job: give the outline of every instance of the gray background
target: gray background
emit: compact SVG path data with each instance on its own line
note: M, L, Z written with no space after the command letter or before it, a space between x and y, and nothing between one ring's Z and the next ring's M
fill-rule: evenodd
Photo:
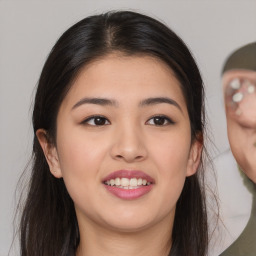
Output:
M51 48L59 36L70 26L86 16L113 9L128 9L142 12L158 19L169 25L174 31L178 33L188 45L196 59L205 82L207 99L206 103L209 120L209 129L216 147L210 146L211 157L216 157L229 148L227 139L225 117L221 89L220 71L224 60L229 53L239 46L256 40L256 0L225 0L217 1L203 0L199 1L193 0L165 0L129 0L59 1L4 1L0 1L0 206L0 256L6 256L12 240L12 223L16 201L14 194L17 182L30 156L32 140L31 113L31 104L33 97L33 91L38 79L43 64ZM236 235L232 235L223 242L215 244L215 251L211 251L211 255L216 255L239 233L246 221L246 217ZM241 199L245 205L245 215L250 211L250 196L243 191L244 195ZM236 205L240 204L238 197L234 198L232 195L221 202L225 205L225 200L230 204ZM224 160L226 168L231 169L227 166L234 166L234 161L230 158ZM220 189L221 195L227 195L229 187L224 185ZM217 173L223 167L221 162L217 169ZM231 220L230 226L235 225ZM14 252L10 255L19 255Z

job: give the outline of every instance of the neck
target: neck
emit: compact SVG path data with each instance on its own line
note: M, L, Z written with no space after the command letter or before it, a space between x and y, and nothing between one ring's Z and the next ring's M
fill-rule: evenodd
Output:
M122 232L101 227L95 223L86 221L86 223L79 223L80 235L80 243L77 252L76 256L102 256L100 255L109 256L134 256L132 255L141 256L165 256L169 255L170 250L171 246L171 241L172 223L173 222L169 221L169 225L166 225L166 220L152 227L138 231L134 232Z

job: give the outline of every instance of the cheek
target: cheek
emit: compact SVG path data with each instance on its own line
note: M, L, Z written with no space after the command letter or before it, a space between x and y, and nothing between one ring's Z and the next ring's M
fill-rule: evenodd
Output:
M83 126L78 126L71 123L58 130L57 145L58 152L62 169L65 173L66 170L74 172L76 171L80 171L80 167L85 171L83 168L88 169L96 169L94 168L89 168L92 166L96 166L101 162L101 158L106 154L106 150L104 146L108 143L102 143L102 139L107 140L100 135L93 133L86 132ZM76 166L78 168L71 168Z
M180 192L183 186L186 176L189 151L189 147L182 147L182 145L181 145L174 147L167 147L168 150L164 151L162 151L161 157L158 158L158 162L157 162L159 170L159 175L163 176L161 177L162 187L166 189L167 193L170 193L170 191L175 191Z
M100 182L99 171L106 153L106 150L103 145L99 145L96 139L84 135L82 132L69 130L69 133L63 130L58 133L58 138L57 142L58 152L59 161L62 174L65 184L70 195L73 199L75 201L83 195L84 197L92 191L95 183Z
M152 157L159 167L159 170L161 170L161 175L167 176L178 175L178 176L186 173L187 164L189 157L191 141L190 132L188 129L184 129L176 129L176 132L164 135L162 138L160 137L156 140L151 142L151 150L150 150Z
M151 155L152 159L158 170L158 176L157 180L159 185L160 192L163 196L161 198L162 202L165 206L169 208L174 207L179 197L185 182L187 170L187 166L189 158L190 148L190 132L186 132L182 133L176 133L175 135L166 137L166 138L161 140L162 142L154 143L155 146L151 148Z
M58 149L59 157L61 168L63 172L73 172L71 173L79 172L83 172L87 171L83 168L90 169L91 165L96 165L98 161L94 161L100 157L101 152L99 147L94 143L90 139L84 140L81 136L72 134L71 136L61 141L58 145Z

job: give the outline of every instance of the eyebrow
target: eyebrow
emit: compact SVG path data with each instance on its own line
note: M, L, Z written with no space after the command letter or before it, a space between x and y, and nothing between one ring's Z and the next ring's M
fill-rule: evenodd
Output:
M83 98L77 102L72 108L72 110L84 104L94 104L104 106L116 106L119 104L114 100L113 100L102 98Z
M157 105L156 104L166 103L172 105L176 107L182 112L182 109L180 105L174 100L170 98L166 97L157 97L153 98L149 98L144 100L139 103L140 106Z
M72 110L84 104L92 104L104 106L118 106L118 102L114 100L110 99L102 98L83 98L77 102L72 108ZM141 107L159 104L163 104L164 103L172 105L176 107L182 112L183 112L182 109L178 103L174 100L170 98L166 97L151 97L153 98L149 98L142 100L139 104L140 108Z

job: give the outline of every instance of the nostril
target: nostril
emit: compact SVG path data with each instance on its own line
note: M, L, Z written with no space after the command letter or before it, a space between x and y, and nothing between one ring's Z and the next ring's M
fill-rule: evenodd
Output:
M135 161L139 161L143 159L144 157L141 155L134 156L134 154L127 154L121 155L123 154L117 154L116 156L115 154L115 159L118 160L123 160L129 162Z
M143 148L145 147L141 145L137 145L138 141L136 140L133 145L131 141L124 143L115 143L109 152L112 158L121 161L131 162L134 161L140 161L146 157L147 153L146 148Z

